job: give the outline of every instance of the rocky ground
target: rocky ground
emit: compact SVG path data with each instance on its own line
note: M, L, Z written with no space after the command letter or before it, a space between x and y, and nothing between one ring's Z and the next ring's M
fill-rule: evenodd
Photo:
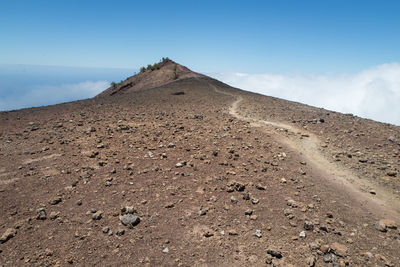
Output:
M222 266L226 265L275 266L400 266L400 240L398 204L399 190L399 152L400 128L290 102L236 90L210 78L197 76L178 80L156 88L46 107L0 113L0 266L24 265L43 266L53 265L152 266ZM358 175L358 179L376 187L364 192L350 182L335 180L335 174L307 154L294 140L310 137L321 139L320 153L336 166ZM290 136L291 131L277 127L254 125L259 120L269 120L292 126L302 132ZM378 201L381 190L392 197L392 209ZM233 111L232 104L241 96L242 100Z

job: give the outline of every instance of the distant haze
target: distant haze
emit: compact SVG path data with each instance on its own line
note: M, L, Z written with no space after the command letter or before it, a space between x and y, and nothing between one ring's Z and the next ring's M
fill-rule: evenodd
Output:
M273 74L269 73L259 74L237 73L215 73L207 74L234 87L262 94L299 102L344 113L352 113L358 116L392 124L400 125L400 64L397 63L379 65L351 75L305 75Z
M89 98L96 95L109 87L111 81L117 82L125 78L134 74L134 70L126 69L66 67L52 66L19 65L5 64L0 64L0 111L9 110L48 105Z

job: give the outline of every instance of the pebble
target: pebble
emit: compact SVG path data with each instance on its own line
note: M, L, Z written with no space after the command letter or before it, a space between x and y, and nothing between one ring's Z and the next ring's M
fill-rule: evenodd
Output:
M134 206L125 206L121 208L121 214L132 214L136 212L136 208L135 210Z
M140 223L140 218L131 214L125 214L120 217L121 224L122 223L124 225L130 227L128 228L132 228Z
M170 202L166 204L165 207L166 208L173 208L174 207L174 203L172 202Z
M267 250L267 254L271 255L271 256L279 259L283 257L281 251L277 250L269 249Z
M92 218L94 220L100 220L102 217L103 212L101 211L95 211L97 212L93 213Z
M306 232L305 231L301 231L299 235L300 237L305 238L306 236Z
M261 230L257 229L253 234L255 236L259 238L263 237L262 236Z
M44 220L48 217L45 216L47 215L45 210L44 208L41 208L37 209L37 219L40 220Z
M116 234L117 236L121 236L125 234L125 230L120 228L120 229L117 230Z
M380 231L383 232L387 232L387 227L385 223L380 220L381 221L379 221L375 224L375 228Z
M305 230L312 231L314 228L314 224L311 222L307 220L305 221L303 226Z
M61 212L57 212L53 211L54 212L51 212L49 216L51 220L54 220L59 217L60 213Z
M61 197L57 197L49 201L49 204L54 205L56 205L62 201L62 198Z
M10 239L14 237L17 233L17 231L13 228L7 228L5 232L4 232L0 238L0 243L4 243L8 241Z
M266 190L266 187L260 184L257 184L255 185L256 189L261 190Z
M332 243L330 247L331 247L332 252L336 255L341 257L345 257L346 256L348 252L348 248L346 246L336 242L335 242L333 243Z
M314 267L316 263L316 258L315 256L311 256L307 258L306 261L307 265L311 267Z

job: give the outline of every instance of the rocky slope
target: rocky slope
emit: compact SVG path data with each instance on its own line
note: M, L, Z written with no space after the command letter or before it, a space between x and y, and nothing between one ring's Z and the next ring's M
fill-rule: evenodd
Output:
M203 77L203 75L192 71L186 67L179 64L165 57L162 61L153 65L149 65L147 68L143 68L138 74L134 75L119 83L113 85L98 95L97 97L108 96L130 92L144 90L167 84L175 81L191 77Z
M189 74L175 81L162 77L167 83L151 89L151 83L115 93L110 97L102 97L52 106L0 113L0 236L0 264L6 266L24 265L43 266L49 265L156 266L223 266L227 265L278 266L399 266L400 259L399 204L399 127L379 123L239 90L204 76ZM170 69L139 74L149 79L159 71L170 73Z

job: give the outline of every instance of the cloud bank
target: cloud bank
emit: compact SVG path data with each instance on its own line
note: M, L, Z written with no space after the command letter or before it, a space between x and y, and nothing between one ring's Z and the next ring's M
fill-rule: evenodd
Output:
M93 97L109 87L110 83L107 81L87 81L83 82L55 85L35 85L30 87L19 94L14 94L4 95L0 100L0 110L9 110L18 109L26 107L30 107L54 104Z
M265 95L273 96L345 113L352 113L358 116L384 122L400 125L400 63L387 64L379 65L352 75L321 75L317 76L309 75L288 75L266 74L224 73L216 73L210 75L232 86Z

